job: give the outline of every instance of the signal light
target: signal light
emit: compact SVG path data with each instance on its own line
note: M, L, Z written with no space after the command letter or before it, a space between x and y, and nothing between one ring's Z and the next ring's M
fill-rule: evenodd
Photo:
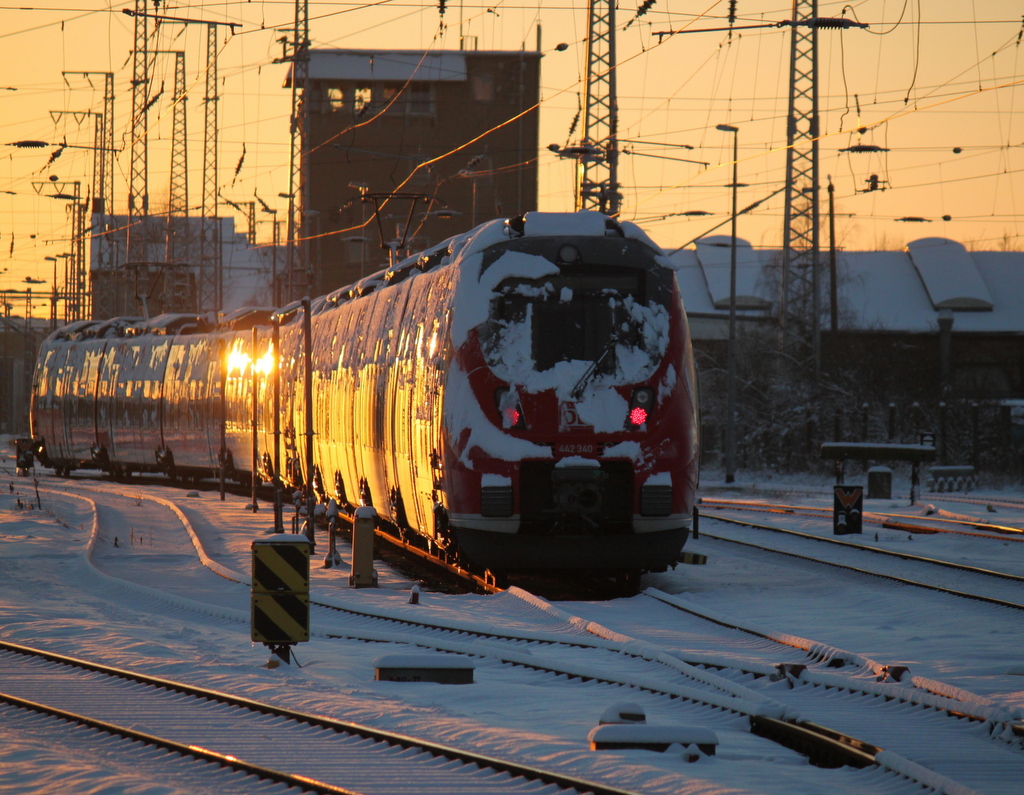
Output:
M638 406L631 409L629 415L629 422L635 426L643 425L647 419L647 411L643 408Z
M646 386L634 389L630 403L629 412L627 418L627 427L633 429L638 428L646 423L653 407L654 399L654 390Z
M501 418L502 428L522 430L527 429L521 405L516 391L507 387L501 387L494 392L495 403Z

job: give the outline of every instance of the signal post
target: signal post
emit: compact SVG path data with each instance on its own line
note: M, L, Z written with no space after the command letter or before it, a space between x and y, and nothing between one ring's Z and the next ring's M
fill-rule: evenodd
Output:
M306 536L299 534L275 534L252 541L251 630L252 642L263 642L280 661L271 660L269 667L276 667L281 662L290 663L292 644L309 641L309 606L310 544Z

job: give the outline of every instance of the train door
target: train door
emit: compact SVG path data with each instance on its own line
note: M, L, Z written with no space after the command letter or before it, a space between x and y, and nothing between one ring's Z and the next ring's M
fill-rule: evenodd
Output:
M69 462L73 455L73 427L70 419L73 408L77 377L77 346L69 343L62 343L59 349L56 371L52 380L53 393L51 398L54 409L54 437L47 446L50 458Z
M140 419L140 460L154 465L158 463L156 456L158 450L164 448L163 431L163 385L172 338L161 336L154 338L141 348L142 368L140 373L141 389L139 409Z
M296 396L301 394L301 383L303 346L301 318L297 312L296 319L281 329L282 358L281 385L282 468L287 482L296 485L301 479L300 459L302 438L297 435L304 431L303 419L301 415Z
M112 340L105 345L100 362L97 387L96 445L100 464L105 466L106 460L115 458L115 415L117 403L116 394L120 363L117 350L121 343Z
M445 269L441 269L423 285L427 288L421 293L420 327L417 333L416 371L414 375L413 402L413 462L417 497L424 517L432 517L435 501L444 499L434 488L441 475L440 427L443 420L442 414L441 385L445 363L446 325L443 321L450 305L451 280ZM425 519L427 528L434 529L430 519Z
M48 455L55 457L59 456L61 443L58 439L58 407L56 401L56 381L59 369L58 362L67 355L58 347L50 346L35 369L31 412L32 426L31 431L33 436L44 440Z
M381 515L391 518L390 501L385 460L387 441L385 437L386 418L389 413L386 408L388 372L392 330L388 325L390 304L384 291L378 291L368 298L368 310L369 332L363 348L368 352L366 364L362 370L359 388L359 398L363 408L361 427L367 432L363 452L363 471L372 503Z
M79 377L76 386L76 396L73 413L70 418L72 442L72 457L76 463L91 460L91 448L95 441L96 393L99 371L105 345L98 341L80 344Z
M78 370L78 353L77 346L71 343L62 343L58 348L54 363L54 369L50 377L50 384L52 391L50 398L50 404L52 408L52 437L47 444L48 454L51 459L69 462L73 456L73 426L70 420L73 408Z
M399 343L396 380L399 387L395 402L395 469L400 491L404 498L404 506L409 523L423 534L430 535L432 531L432 505L429 501L429 487L426 503L421 494L422 487L417 478L418 449L416 435L417 420L418 378L420 370L420 355L425 323L425 298L428 292L427 286L432 277L423 276L403 282L407 296L402 326L403 336Z
M411 282L405 281L388 289L388 312L386 320L389 336L388 351L380 372L385 386L381 391L384 396L384 454L386 490L393 515L399 525L418 527L415 506L411 502L413 493L409 476L408 393L409 340L411 333L409 326L409 297Z
M359 323L360 313L357 305L350 304L341 309L342 322L338 333L344 342L338 353L339 363L335 410L339 458L339 472L345 500L354 505L359 505L359 462L360 458L356 444L356 420L357 414L356 397L357 371L361 344L359 338L361 327Z
M191 337L187 359L189 367L187 381L188 398L186 407L189 431L188 438L190 460L198 467L219 473L219 459L223 421L223 362L224 352L223 337L206 336Z
M338 383L337 372L338 312L329 310L314 318L312 347L313 353L314 393L314 460L320 473L321 486L327 494L333 494L333 474L338 468L337 419L336 412Z
M126 461L137 465L150 464L154 461L154 452L157 445L150 446L147 442L151 439L150 430L145 427L147 420L147 392L149 384L149 363L151 348L151 340L145 337L128 345L128 367L121 372L126 376L125 405L125 425L122 431L127 451L121 451Z

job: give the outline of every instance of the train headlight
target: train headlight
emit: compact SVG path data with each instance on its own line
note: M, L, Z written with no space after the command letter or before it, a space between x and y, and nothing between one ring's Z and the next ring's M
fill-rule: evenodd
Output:
M564 264L573 264L579 262L581 255L579 249L575 246L571 244L565 244L559 247L557 254L558 262Z
M527 428L518 394L515 390L507 387L501 387L495 391L495 402L500 415L503 429L512 429L523 430Z
M653 409L654 399L654 390L648 387L640 387L634 389L629 408L629 412L627 418L627 427L631 429L636 429L644 425L650 416Z

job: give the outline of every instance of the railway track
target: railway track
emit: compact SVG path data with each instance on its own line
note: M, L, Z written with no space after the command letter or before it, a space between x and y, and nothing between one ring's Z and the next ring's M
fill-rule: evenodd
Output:
M481 615L479 621L438 622L422 620L422 612L410 607L368 610L365 600L358 608L336 597L314 600L318 612L314 622L322 636L374 642L399 643L472 657L481 669L500 677L503 666L523 667L543 677L561 677L573 682L623 687L682 704L685 718L727 730L755 731L800 751L819 764L859 762L925 783L938 781L940 791L957 791L950 779L932 769L919 766L889 746L862 741L855 732L822 728L833 705L813 704L832 690L857 694L848 710L855 713L890 698L900 704L922 705L920 688L915 685L909 698L902 684L864 682L863 663L855 663L856 671L817 670L799 655L785 664L769 661L754 666L723 663L730 654L696 654L666 648L563 613L538 599L515 589L506 597L522 601L535 616L544 616L547 626L521 626L511 631L494 632L495 623L505 623L491 614ZM798 683L803 702L797 707L773 689L777 682ZM964 704L932 693L942 703L925 705L948 715L964 716ZM972 719L998 723L1012 731L1012 722L993 707ZM183 512L176 509L202 560L212 563ZM244 584L248 577L218 564L211 566L218 574ZM749 686L751 676L770 688L768 693ZM919 737L921 730L903 723L903 732ZM851 725L871 728L866 717L859 722L848 718ZM822 676L832 680L815 696ZM885 713L883 722L892 723L897 715ZM237 610L236 620L247 621L249 616ZM841 658L833 654L820 668ZM622 665L623 657L633 660L627 668ZM883 692L886 687L899 689L900 693Z
M1024 711L916 674L906 667L887 664L821 642L758 626L716 613L680 595L672 595L650 587L639 597L650 600L651 606L643 611L648 621L631 621L630 630L635 637L659 643L686 643L670 652L696 665L706 666L757 691L764 690L812 724L823 723L876 749L887 749L934 771L940 771L981 792L1014 792L1017 786L1006 774L1024 763ZM740 635L745 639L734 657L717 651L724 641ZM674 623L665 619L665 611L675 611L679 617Z
M941 533L1024 542L1024 529L1012 526L994 524L984 520L961 515L952 515L946 511L940 510L920 518L905 514L864 511L863 523L877 525L882 528L902 530L924 534ZM824 508L761 502L702 498L701 503L702 508L794 515L830 519L833 511L829 508ZM960 529L962 527L972 527L971 531Z
M144 742L172 753L181 753L272 782L279 782L317 793L504 793L508 792L626 794L623 790L496 759L424 740L283 708L169 680L144 675L0 641L1 702Z
M726 536L701 531L701 537L824 565L920 588L1024 612L1024 602L1020 598L1024 576L989 570L948 561L881 549L862 543L855 543L722 516L706 517L745 531ZM757 534L772 533L774 541L770 546L757 542ZM808 552L809 544L817 545L814 554Z
M987 511L1000 508L1024 510L1024 499L1017 499L1001 497L988 498L980 497L973 497L947 492L926 492L921 496L937 500L985 507Z

